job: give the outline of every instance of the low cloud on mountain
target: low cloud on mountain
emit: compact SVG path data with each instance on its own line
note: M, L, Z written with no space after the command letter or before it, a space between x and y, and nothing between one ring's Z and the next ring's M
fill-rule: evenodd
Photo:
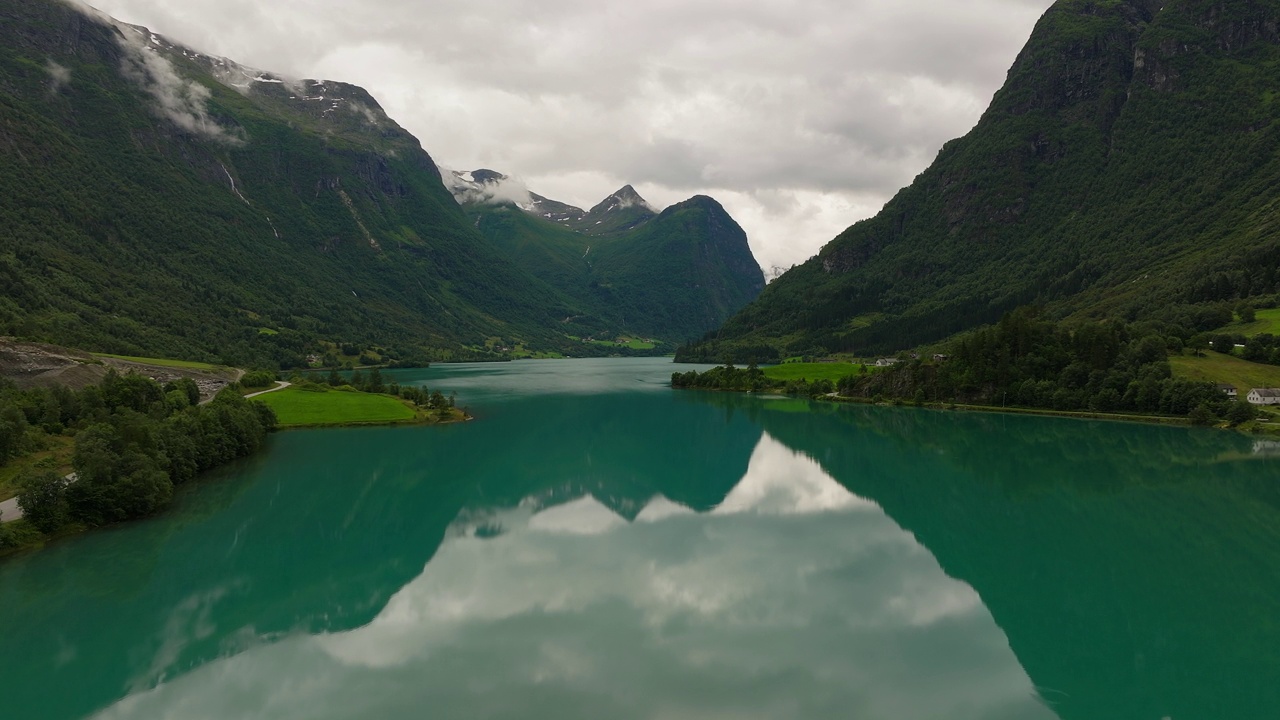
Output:
M801 262L850 223L873 212L931 162L944 141L964 133L976 122L1049 0L981 0L942 4L920 0L811 0L801 3L750 0L728 5L710 0L601 3L582 0L528 0L424 7L409 0L372 0L357 6L335 0L315 0L303 6L247 0L99 0L100 9L208 51L288 75L337 79L363 85L444 164L456 167L495 167L519 176L547 196L586 207L625 182L662 206L700 192L718 197L745 228L764 267Z

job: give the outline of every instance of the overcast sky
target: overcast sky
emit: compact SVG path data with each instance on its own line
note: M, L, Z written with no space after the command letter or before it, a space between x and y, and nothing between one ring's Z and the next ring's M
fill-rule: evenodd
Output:
M848 225L871 214L930 163L943 143L971 129L1050 0L497 0L466 3L390 0L90 0L91 4L124 21L139 24L197 49L288 76L346 81L367 88L399 123L416 135L440 165L459 170L490 168L518 177L537 193L587 208L628 182L659 207L702 193L720 200L746 231L763 268L801 263Z

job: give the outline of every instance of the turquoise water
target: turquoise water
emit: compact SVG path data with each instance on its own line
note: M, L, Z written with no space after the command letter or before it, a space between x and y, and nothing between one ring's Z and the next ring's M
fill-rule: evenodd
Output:
M287 432L273 438L267 452L202 482L164 517L71 540L0 565L0 716L19 718L1152 718L1267 718L1280 710L1280 465L1270 444L1230 433L1044 418L820 405L796 400L670 391L670 362L640 359L554 361L442 367L397 373L397 379L452 391L479 419L462 426Z

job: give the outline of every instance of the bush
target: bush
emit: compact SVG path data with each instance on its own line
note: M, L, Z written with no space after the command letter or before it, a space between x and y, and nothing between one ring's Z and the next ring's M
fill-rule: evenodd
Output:
M18 504L27 520L40 531L47 533L53 532L66 524L69 509L66 497L66 479L54 472L46 471L41 473L23 476L18 482L22 489L18 496Z
M275 382L277 378L276 373L268 370L260 370L246 373L240 380L241 386L247 388L264 388L271 387Z
M1229 407L1224 416L1233 427L1255 419L1258 415L1259 411L1256 407L1246 401L1237 401L1229 402Z
M1205 403L1199 403L1189 414L1189 418L1194 425L1207 426L1212 424L1214 420L1213 414Z

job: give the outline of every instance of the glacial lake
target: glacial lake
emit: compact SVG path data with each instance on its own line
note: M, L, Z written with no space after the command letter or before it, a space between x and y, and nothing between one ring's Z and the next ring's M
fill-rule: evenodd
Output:
M1047 418L815 404L800 400L670 390L670 361L626 358L448 366L396 373L399 380L455 392L478 419L461 426L282 432L267 450L182 492L174 509L157 519L75 538L0 564L0 716L23 720L92 718L255 719L726 719L751 718L1179 720L1280 717L1280 445L1226 432Z

